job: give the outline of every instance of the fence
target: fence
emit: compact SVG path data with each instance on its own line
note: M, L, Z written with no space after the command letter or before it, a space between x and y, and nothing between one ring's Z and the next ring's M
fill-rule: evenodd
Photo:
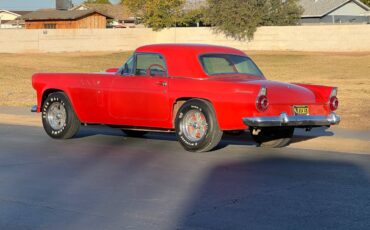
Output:
M43 52L84 52L107 51L112 52L133 50L139 46L146 44L161 43L199 43L229 46L244 50L265 50L280 51L284 50L299 51L349 52L370 52L370 25L317 25L313 26L260 27L256 32L253 41L236 41L219 34L214 34L210 28L178 28L166 29L159 32L154 32L150 29L141 28L131 29L91 29L69 30L37 30L7 29L0 30L0 53L21 53L30 52L34 53Z

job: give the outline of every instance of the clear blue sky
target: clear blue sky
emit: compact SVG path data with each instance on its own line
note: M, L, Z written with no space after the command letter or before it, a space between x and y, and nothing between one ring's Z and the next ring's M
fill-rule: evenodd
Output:
M55 0L0 0L0 9L13 10L34 10L42 8L54 8L55 6ZM74 5L82 3L85 0L72 0ZM116 3L119 1L117 0L111 0L112 3Z

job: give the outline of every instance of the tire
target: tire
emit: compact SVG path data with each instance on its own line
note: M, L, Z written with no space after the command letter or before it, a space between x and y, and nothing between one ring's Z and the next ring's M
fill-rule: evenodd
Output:
M127 136L132 137L142 137L149 132L144 131L130 130L122 129L122 130Z
M220 129L218 123L212 104L203 100L193 99L186 102L179 110L176 115L175 122L175 129L178 140L184 148L185 150L193 152L206 152L211 150L218 145L221 140L223 133ZM193 122L193 124L189 123Z
M258 147L274 148L278 148L287 146L290 142L294 132L294 128L290 127L268 127L266 128L262 128L258 134L254 135L251 129L251 133L252 137L257 144Z
M61 92L57 92L49 95L43 103L42 110L42 121L44 129L49 136L56 139L67 139L72 137L79 131L81 123L76 115L70 102L68 98L65 93Z

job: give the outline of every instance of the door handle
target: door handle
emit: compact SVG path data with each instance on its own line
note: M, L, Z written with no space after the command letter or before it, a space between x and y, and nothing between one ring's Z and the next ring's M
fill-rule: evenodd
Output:
M168 83L165 81L159 81L155 83L158 85L161 86L167 86Z

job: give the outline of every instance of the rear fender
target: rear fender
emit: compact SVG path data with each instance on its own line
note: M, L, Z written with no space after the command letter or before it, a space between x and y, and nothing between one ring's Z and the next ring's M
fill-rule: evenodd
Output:
M323 103L324 104L329 102L331 93L333 89L336 89L336 87L326 86L316 85L304 84L296 83L292 83L299 86L304 87L310 90L315 94L317 102L319 103Z

